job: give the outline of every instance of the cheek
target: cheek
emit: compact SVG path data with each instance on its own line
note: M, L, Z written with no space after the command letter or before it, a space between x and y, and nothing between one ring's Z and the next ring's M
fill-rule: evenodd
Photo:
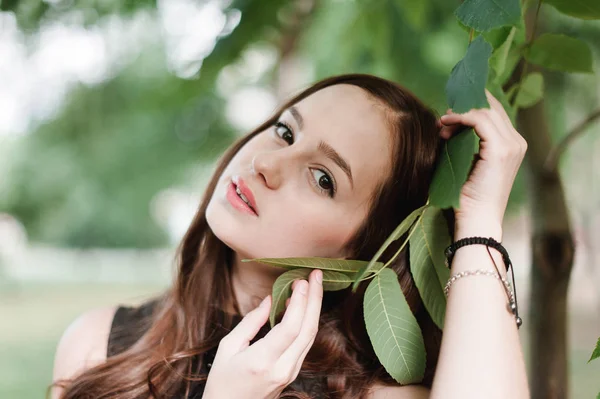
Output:
M344 217L336 212L332 211L330 207L320 209L313 207L306 207L297 211L287 219L281 219L282 224L279 231L285 231L284 236L288 238L287 242L284 246L290 248L294 248L293 253L299 256L338 257L338 253L354 232L358 226L360 221L353 218Z

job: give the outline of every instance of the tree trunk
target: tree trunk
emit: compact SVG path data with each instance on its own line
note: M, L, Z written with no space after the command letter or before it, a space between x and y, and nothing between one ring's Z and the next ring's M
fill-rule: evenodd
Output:
M544 112L544 100L532 107L519 111L517 121L519 131L528 143L528 150L525 162L529 172L529 193L532 223L532 260L529 316L524 322L529 324L529 337L530 359L529 382L533 399L568 399L569 381L568 383L567 293L574 257L574 244L563 186L557 169L549 172L544 169L544 162L551 149L552 143Z

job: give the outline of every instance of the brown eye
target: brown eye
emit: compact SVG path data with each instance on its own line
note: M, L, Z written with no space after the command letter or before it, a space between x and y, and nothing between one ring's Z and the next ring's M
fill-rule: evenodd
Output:
M280 122L275 123L275 133L290 145L293 144L293 140L294 138L293 133L292 133L290 128L284 124Z
M333 182L331 178L328 174L323 171L319 169L313 169L312 172L318 189L332 197L334 193L334 186Z
M331 181L330 181L328 176L326 175L322 175L324 176L321 176L318 182L319 186L327 190L331 189L332 187Z

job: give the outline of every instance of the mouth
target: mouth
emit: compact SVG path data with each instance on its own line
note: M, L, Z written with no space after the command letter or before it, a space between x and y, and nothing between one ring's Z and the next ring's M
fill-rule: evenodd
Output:
M234 176L230 185L228 192L228 198L233 205L237 208L241 210L248 211L258 217L258 211L254 197L252 192L242 179L238 176Z

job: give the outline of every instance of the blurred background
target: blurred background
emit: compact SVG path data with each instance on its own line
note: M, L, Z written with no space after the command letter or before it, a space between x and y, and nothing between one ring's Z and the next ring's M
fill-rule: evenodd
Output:
M173 279L174 249L190 223L216 159L229 144L265 119L279 102L318 79L345 72L370 72L402 83L440 113L446 112L444 87L453 66L464 56L469 37L452 14L461 1L433 0L244 0L0 0L0 285L0 398L42 398L51 380L54 352L63 330L80 313L96 306L138 303L164 289ZM600 124L596 123L570 146L561 159L560 166L577 248L569 292L569 355L570 393L572 398L594 398L600 390L600 362L586 364L600 332L600 167ZM600 79L597 75L547 73L545 100L554 141L600 106ZM504 228L504 241L514 265L521 314L527 314L531 250L529 246L531 230L523 167L512 194ZM597 66L600 56L600 21L583 21L565 17L549 7L541 10L542 29L582 38L592 46ZM520 331L525 348L528 321Z

